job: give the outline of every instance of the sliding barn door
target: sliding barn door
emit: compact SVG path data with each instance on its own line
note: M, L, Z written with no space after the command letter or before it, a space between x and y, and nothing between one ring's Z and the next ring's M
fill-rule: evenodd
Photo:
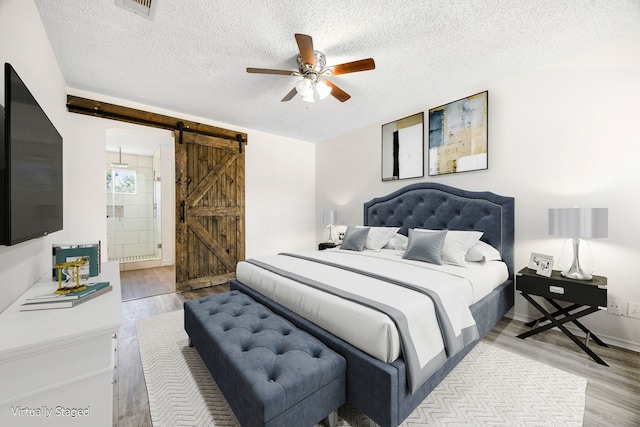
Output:
M176 286L178 291L205 287L225 283L234 277L237 262L244 259L245 244L244 173L244 153L238 142L225 139L184 132L181 137L176 131Z

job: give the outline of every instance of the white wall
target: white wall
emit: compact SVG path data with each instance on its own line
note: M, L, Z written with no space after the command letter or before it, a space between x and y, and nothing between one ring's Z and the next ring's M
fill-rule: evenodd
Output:
M563 241L547 235L547 210L551 207L609 207L609 238L590 241L596 264L595 274L608 276L608 295L623 302L624 313L627 301L640 302L640 293L635 266L640 258L640 230L635 221L640 209L640 169L637 165L640 154L640 140L638 136L640 85L640 34L592 49L574 57L479 87L471 87L464 93L453 93L446 99L424 99L424 110L485 90L489 90L489 170L393 182L380 182L381 123L319 144L317 148L317 205L319 209L338 209L342 224L361 224L363 219L362 203L413 182L432 181L471 190L487 190L516 197L516 269L526 266L531 252L541 252L559 258ZM602 310L585 318L584 323L596 332L630 348L640 348L640 320L611 315ZM530 317L535 314L522 297L517 296L515 312L517 317ZM316 219L317 241L322 239L323 227L319 215ZM387 117L387 123L419 111L399 111L397 117Z
M249 133L249 144L246 148L245 166L246 180L246 258L285 251L312 250L315 248L315 144L254 131Z
M52 51L37 9L32 1L4 1L0 2L0 65L4 66L5 62L11 63L64 139L66 132L66 86ZM0 311L2 311L38 279L51 272L51 244L66 240L66 231L70 225L66 215L69 210L68 174L65 169L63 177L65 183L64 194L65 209L64 230L48 236L9 247L0 246ZM65 140L63 150L63 162L66 167L69 152L73 149ZM0 84L0 103L4 104L4 84ZM4 69L0 73L4 82Z

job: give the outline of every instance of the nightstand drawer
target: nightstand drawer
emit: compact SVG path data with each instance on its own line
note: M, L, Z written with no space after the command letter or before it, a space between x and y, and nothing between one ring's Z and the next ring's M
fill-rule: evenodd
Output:
M323 242L318 245L318 250L321 250L333 248L340 246L340 244L339 243L327 242Z
M599 276L594 276L591 281L581 281L564 278L559 272L554 271L550 278L538 275L532 270L527 268L520 271L516 277L516 289L527 294L540 296L556 300L566 301L578 304L593 306L606 307L607 303L607 299L606 278Z

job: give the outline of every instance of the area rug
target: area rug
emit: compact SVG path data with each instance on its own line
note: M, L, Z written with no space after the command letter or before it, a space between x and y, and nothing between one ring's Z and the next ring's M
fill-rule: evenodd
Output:
M405 427L435 426L581 426L584 414L586 379L574 375L498 348L481 341L403 423ZM183 327L183 310L138 320L136 324L144 375L148 392L151 417L154 426L200 426L239 427L237 420L195 349L188 347L188 338ZM369 426L369 419L352 406L345 405L338 410L339 426Z

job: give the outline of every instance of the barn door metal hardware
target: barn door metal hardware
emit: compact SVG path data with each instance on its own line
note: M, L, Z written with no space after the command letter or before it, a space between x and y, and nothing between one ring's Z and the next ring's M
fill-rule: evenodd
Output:
M180 222L183 223L185 223L185 215L186 203L184 200L180 202L181 210Z
M241 134L237 134L236 137L237 140L239 145L239 153L242 153L243 151L243 146L246 141L245 137Z
M177 123L177 127L179 131L179 144L183 145L183 139L184 123L181 121Z

